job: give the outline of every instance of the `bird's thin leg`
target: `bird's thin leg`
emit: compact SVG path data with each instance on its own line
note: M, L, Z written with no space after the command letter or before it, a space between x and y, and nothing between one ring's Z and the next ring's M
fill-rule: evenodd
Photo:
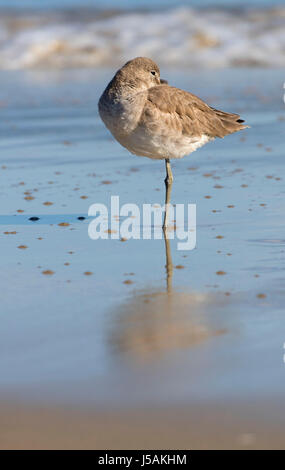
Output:
M168 222L169 205L170 203L172 186L173 178L171 167L169 159L165 159L166 172L165 185L166 189L165 204L165 211L163 227L164 231L167 228Z

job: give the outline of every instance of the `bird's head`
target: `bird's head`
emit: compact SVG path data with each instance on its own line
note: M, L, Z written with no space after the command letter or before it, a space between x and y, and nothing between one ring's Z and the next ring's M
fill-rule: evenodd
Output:
M142 57L138 57L127 62L117 73L115 77L120 81L126 86L133 88L137 91L141 90L142 91L161 84L160 77L160 72L159 68L155 62L148 58Z

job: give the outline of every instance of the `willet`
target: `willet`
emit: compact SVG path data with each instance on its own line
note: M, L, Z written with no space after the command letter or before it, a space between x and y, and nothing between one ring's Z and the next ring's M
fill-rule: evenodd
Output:
M170 201L173 178L171 169L170 160L184 157L215 138L220 138L248 127L244 125L239 115L218 110L210 106L193 94L168 85L164 80L160 79L160 71L155 62L148 58L138 57L126 63L115 75L104 91L99 101L99 111L101 118L106 126L119 143L135 155L148 157L154 159L165 159L166 173L165 183L166 187L165 212L163 227L165 229L168 223L168 209Z

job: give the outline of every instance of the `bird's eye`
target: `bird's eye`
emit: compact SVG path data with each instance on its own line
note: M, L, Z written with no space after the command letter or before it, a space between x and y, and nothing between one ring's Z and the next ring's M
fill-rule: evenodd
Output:
M151 74L155 76L156 75L156 71L153 70L152 69Z

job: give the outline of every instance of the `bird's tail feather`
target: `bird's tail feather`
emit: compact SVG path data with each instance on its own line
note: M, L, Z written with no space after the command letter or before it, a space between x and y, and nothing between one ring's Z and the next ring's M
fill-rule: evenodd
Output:
M230 134L246 128L249 128L250 126L242 124L245 122L238 114L230 113L219 110L212 108L213 110L219 118L223 126L226 130L228 134Z

